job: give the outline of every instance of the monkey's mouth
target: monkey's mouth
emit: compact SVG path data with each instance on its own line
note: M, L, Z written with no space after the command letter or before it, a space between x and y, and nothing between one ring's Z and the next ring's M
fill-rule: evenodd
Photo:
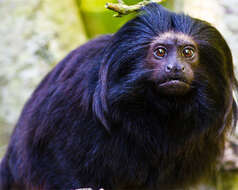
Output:
M158 87L159 91L165 94L172 95L182 95L186 94L189 90L190 89L190 85L186 80L180 79L172 79L159 83Z
M170 80L159 84L160 87L164 87L168 88L172 87L170 88L185 87L189 87L189 84L186 82L182 80L176 79L172 79L174 80Z

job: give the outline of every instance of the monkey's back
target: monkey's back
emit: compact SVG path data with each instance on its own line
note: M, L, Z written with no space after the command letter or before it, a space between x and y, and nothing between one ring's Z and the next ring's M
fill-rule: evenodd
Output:
M67 148L62 147L62 151L66 154L71 152L69 146L76 139L82 138L77 136L75 129L80 127L80 134L84 134L84 130L94 122L91 113L91 104L93 93L98 77L98 72L100 65L100 61L103 50L111 38L111 35L106 35L94 39L74 50L52 69L44 78L35 90L25 105L13 132L10 141L7 151L2 161L0 169L0 190L7 190L13 188L23 189L34 188L32 184L36 184L45 188L43 184L37 184L39 178L51 180L51 176L45 176L50 168L57 168L59 164L54 165L58 159L53 156L59 154L52 146L52 150L45 148L49 146L49 142L53 142L63 147L65 142ZM54 138L56 133L62 133L56 138ZM67 163L63 166L62 162L62 167L67 167ZM45 158L41 157L45 154Z

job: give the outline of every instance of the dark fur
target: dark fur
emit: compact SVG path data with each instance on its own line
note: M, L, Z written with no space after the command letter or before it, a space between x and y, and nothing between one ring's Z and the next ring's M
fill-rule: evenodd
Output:
M203 177L209 175L223 151L225 137L230 128L236 124L237 109L232 94L232 90L237 84L233 71L232 57L229 48L220 33L208 23L180 14L173 13L156 4L151 4L143 9L143 13L127 23L114 35L103 36L93 40L73 51L46 76L26 104L14 131L6 154L1 164L0 175L0 190L16 189L53 190L67 190L82 187L91 187L96 189L102 186L106 190L170 190L174 188L185 188L196 183ZM173 31L185 33L192 37L198 45L200 58L198 67L195 71L195 80L192 85L192 90L183 96L167 96L158 94L155 84L149 79L153 71L149 70L145 59L152 39L165 31Z

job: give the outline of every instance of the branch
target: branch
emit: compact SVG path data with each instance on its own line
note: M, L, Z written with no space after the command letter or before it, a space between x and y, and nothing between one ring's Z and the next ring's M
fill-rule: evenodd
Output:
M150 3L161 3L167 0L143 0L143 1L139 3L134 5L130 5L130 6L125 4L123 1L124 0L118 0L118 3L108 3L106 4L106 8L118 13L113 16L120 17L124 15L131 14L129 13L135 12L139 10L143 7Z

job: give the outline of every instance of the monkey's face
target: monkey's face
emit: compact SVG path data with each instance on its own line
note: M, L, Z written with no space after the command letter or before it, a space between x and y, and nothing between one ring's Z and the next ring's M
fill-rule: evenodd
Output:
M172 32L165 32L154 39L152 43L148 52L147 63L149 67L153 70L151 78L156 84L157 88L161 93L169 95L182 95L187 93L191 89L191 85L194 79L194 73L193 71L198 64L198 49L196 44L193 39L185 34Z
M161 118L169 118L170 114L175 115L180 114L181 119L193 117L205 118L201 122L212 122L214 117L214 112L219 113L218 118L221 118L229 113L233 102L232 87L238 85L234 73L231 53L227 44L221 34L212 26L208 23L185 15L172 13L155 4L152 4L144 8L142 14L125 24L118 32L113 35L106 48L102 57L99 75L99 80L94 97L94 109L101 122L107 127L107 120L105 113L110 120L119 121L123 118L129 118L128 115L132 114L135 119L137 114L141 114L142 121L147 115L147 110L151 113L161 114Z

